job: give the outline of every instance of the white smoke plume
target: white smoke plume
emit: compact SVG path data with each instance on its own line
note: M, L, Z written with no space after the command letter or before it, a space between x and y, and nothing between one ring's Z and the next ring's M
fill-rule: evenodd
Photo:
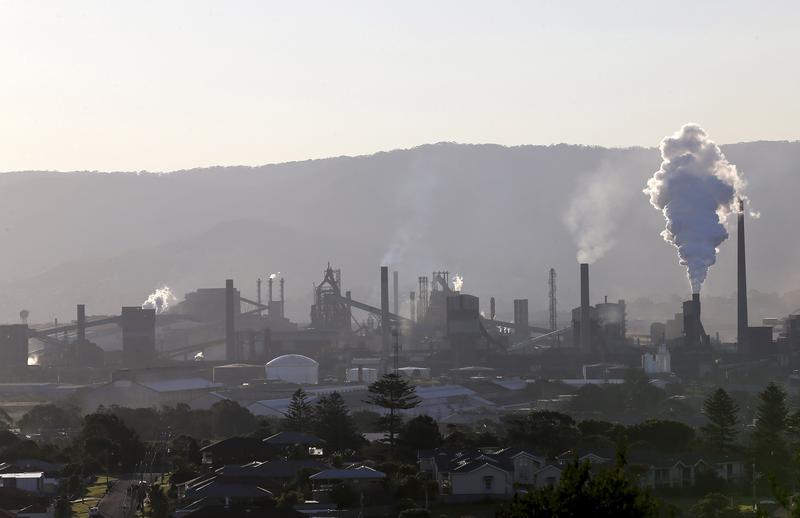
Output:
M666 220L666 228L661 233L663 239L677 248L681 264L686 266L692 292L699 293L710 267L715 263L719 245L729 236L725 226L728 216L738 210L737 198L746 199L742 193L745 183L733 164L729 163L717 145L708 138L704 130L696 124L686 124L678 132L662 141L660 148L663 161L659 170L649 179L643 192L649 196L651 205L662 212Z
M269 275L269 279L273 280L277 278L280 274L282 272L277 272L277 275L276 273L272 273Z
M464 281L463 280L463 276L458 275L460 274L455 274L453 279L452 281L453 291L457 292L461 292L462 290Z
M177 301L177 299L174 295L169 287L166 285L153 291L142 304L142 308L149 308L156 309L156 313L159 314L166 312L172 303Z
M564 218L564 222L572 235L578 248L577 259L578 263L593 263L605 255L616 243L613 237L613 232L617 225L616 217L620 208L628 198L621 179L618 173L602 170L579 182L580 187L573 197Z

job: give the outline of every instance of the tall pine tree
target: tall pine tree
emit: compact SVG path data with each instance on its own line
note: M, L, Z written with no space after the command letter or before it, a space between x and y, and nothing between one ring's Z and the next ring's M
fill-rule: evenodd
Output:
M786 445L785 434L787 426L788 410L786 404L787 393L772 381L759 395L759 403L756 415L756 423L752 438L752 447L753 459L759 471L784 480L789 456Z
M347 450L357 450L363 440L361 436L342 396L338 392L334 392L329 395L321 397L314 408L314 423L315 435L326 441L326 449L330 452L343 452Z
M711 450L720 453L729 452L735 444L738 433L738 418L739 408L736 403L724 389L719 388L706 398L703 407L708 423L700 429L703 439Z
M286 419L285 425L287 429L291 431L306 432L311 428L313 417L313 408L309 400L308 395L302 388L298 388L293 394L285 415Z
M369 395L365 403L377 406L385 410L378 421L379 428L385 431L390 448L394 452L396 444L396 437L403 423L399 411L411 409L416 407L422 402L416 394L416 388L406 379L396 373L387 373L368 387Z

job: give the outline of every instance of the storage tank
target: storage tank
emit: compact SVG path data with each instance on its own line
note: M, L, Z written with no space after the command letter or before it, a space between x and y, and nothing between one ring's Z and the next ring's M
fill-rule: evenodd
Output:
M318 362L306 356L294 354L287 354L275 358L266 364L266 378L272 380L280 380L293 383L302 384L317 384L319 366Z

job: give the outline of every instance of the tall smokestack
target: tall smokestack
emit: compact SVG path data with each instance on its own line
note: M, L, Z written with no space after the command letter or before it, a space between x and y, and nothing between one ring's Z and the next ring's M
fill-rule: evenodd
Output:
M496 304L495 297L491 297L490 300L490 320L495 320L496 312Z
M388 360L391 346L390 340L391 332L389 325L389 297L388 274L388 267L382 266L380 270L381 298L381 344L383 357Z
M415 323L416 320L416 303L415 292L411 291L409 295L409 304L410 320Z
M77 304L77 343L80 345L84 344L85 340L86 319L85 312L85 304Z
M280 282L280 317L284 319L285 313L285 281L283 277L281 277Z
M583 352L591 352L592 347L591 343L590 308L589 279L589 265L586 263L580 263L580 295L581 299L580 314L580 347Z
M399 315L399 294L398 287L399 283L398 276L398 271L393 271L393 311L395 315Z
M225 351L226 357L226 361L233 361L237 359L236 350L237 346L236 342L235 325L235 305L234 296L235 298L233 279L227 279L225 290L225 341L226 347Z
M738 342L740 346L746 344L748 331L748 314L747 295L746 272L745 230L743 201L740 197L739 202L738 226L737 230L738 252L737 260L738 268L737 275L738 279L737 288L737 326Z
M514 329L515 339L519 341L530 339L529 319L528 304L528 299L514 299Z
M260 306L262 303L262 281L260 277L257 280L257 302ZM259 307L258 315L260 316L262 315L262 311Z
M268 301L269 303L273 302L273 277L271 274L268 280Z

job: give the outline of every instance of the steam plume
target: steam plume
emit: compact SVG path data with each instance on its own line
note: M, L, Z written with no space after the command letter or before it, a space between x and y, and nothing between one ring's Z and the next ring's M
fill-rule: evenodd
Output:
M167 285L157 289L147 297L147 298L142 304L142 308L152 308L156 309L156 313L159 314L166 312L169 308L171 304L178 300Z
M461 292L463 287L463 277L457 274L455 274L453 279L452 282L453 287L453 291L457 292Z
M580 188L575 194L565 215L564 220L578 247L577 258L578 263L592 263L604 256L616 243L612 236L616 223L615 217L623 202L627 201L626 191L618 174L612 172L600 171L593 176L580 182Z
M737 198L747 199L741 193L745 183L733 164L729 163L717 145L709 139L703 129L695 124L686 124L678 132L662 141L660 148L663 161L660 168L648 181L644 193L650 197L650 202L654 208L661 210L666 220L666 228L661 233L664 240L676 247L680 258L680 264L685 265L693 293L699 293L710 267L715 264L718 247L728 236L725 224L728 216L737 210L736 203Z

